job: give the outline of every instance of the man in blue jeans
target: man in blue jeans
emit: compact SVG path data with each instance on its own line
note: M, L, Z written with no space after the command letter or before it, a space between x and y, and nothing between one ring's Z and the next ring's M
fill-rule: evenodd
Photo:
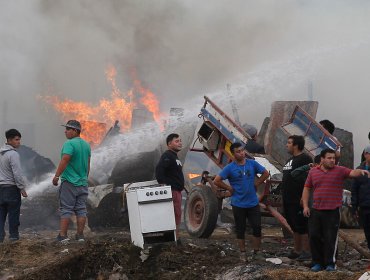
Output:
M7 216L8 216L9 231L9 241L17 241L19 238L19 233L18 229L20 224L19 220L21 203L21 195L27 198L27 194L25 190L26 181L22 175L22 172L20 164L20 158L16 149L19 148L21 141L21 135L19 131L15 129L9 129L5 134L7 142L0 148L0 243L4 242L5 232L4 228Z

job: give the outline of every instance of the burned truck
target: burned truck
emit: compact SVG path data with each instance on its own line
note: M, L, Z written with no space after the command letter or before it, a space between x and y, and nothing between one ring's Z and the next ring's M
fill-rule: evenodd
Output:
M191 187L185 205L184 220L186 229L191 236L205 238L211 235L216 226L218 215L222 210L226 199L229 195L225 191L218 188L212 183L215 173L233 160L230 150L230 145L235 142L246 143L252 139L248 134L214 103L206 96L205 101L199 115L202 119L202 123L197 133L197 137L189 153L184 166L185 172L188 176L188 183ZM281 191L282 167L290 155L286 152L285 145L289 135L303 135L306 141L305 152L313 158L324 148L331 148L336 150L342 147L341 143L314 120L318 106L318 102L303 101L299 102L274 102L270 119L265 120L259 136L267 151L267 155L251 154L247 152L247 157L256 160L265 167L271 175L259 192L260 205L264 215L275 217L288 232L292 232L284 217L280 214L282 204ZM343 196L342 223L347 226L356 225L348 210L350 192L346 189ZM191 155L191 152L203 154L197 160L202 159L204 166L210 167L212 171L202 169L196 162L197 156ZM351 156L344 156L344 158L351 158ZM209 159L208 163L204 156ZM194 182L197 177L198 181Z

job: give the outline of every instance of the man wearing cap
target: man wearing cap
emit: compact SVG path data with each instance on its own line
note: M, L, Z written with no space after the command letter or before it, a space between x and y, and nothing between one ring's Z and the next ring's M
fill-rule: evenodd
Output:
M354 180L352 184L351 200L352 210L354 215L357 216L359 212L359 216L363 226L368 248L370 249L370 178L363 176L364 177L359 177ZM360 169L369 171L370 167L370 145L365 148L363 153L366 161L363 161L357 169Z
M69 120L65 126L65 135L68 140L63 145L61 152L61 159L52 182L56 187L60 177L61 183L59 193L60 213L61 217L60 222L60 232L57 238L57 240L64 243L70 241L67 235L70 217L75 213L77 220L77 232L75 237L77 241L84 241L84 237L83 233L86 221L86 216L87 212L86 207L86 202L88 194L88 184L87 180L90 168L91 149L89 144L84 140L80 138L81 124L76 120Z
M263 146L256 142L257 136L257 130L255 126L247 124L243 125L243 127L244 129L251 138L246 144L245 147L246 150L251 153L264 154L265 154L265 150Z

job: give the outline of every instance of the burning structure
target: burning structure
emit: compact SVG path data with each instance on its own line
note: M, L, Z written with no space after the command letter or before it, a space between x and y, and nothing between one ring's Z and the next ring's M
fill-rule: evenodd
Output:
M191 143L194 131L188 134L181 130L178 126L183 115L183 110L178 108L171 110L168 122L162 123L163 114L159 111L159 103L153 92L143 86L139 80L134 77L133 88L124 95L116 85L116 71L112 66L106 71L107 79L112 87L111 100L103 99L95 106L82 102L75 102L71 100L62 100L55 96L40 97L61 114L64 121L70 119L80 119L83 129L80 136L87 140L93 148L89 181L90 192L88 200L89 213L89 226L93 228L109 226L122 226L127 223L127 219L122 219L124 212L120 187L127 183L154 179L154 168L165 145L161 143L162 133L167 133L167 129L176 130L183 135L187 143ZM28 220L37 225L49 220L54 220L57 213L56 196L55 188L48 186L43 194L24 204L25 208L33 207L32 214L26 213L22 218L22 225L31 226ZM189 130L193 125L189 125L182 130Z
M143 123L149 119L154 119L161 128L161 119L162 115L159 108L159 103L154 93L150 90L142 85L141 81L133 76L133 88L126 93L122 93L116 83L116 79L117 71L113 66L109 66L106 72L106 77L112 88L111 99L103 99L99 101L98 105L94 106L85 102L76 102L68 99L62 100L56 96L41 96L40 98L53 107L60 114L63 121L70 119L76 119L80 120L83 126L83 130L80 136L91 144L93 148L99 146L107 133L110 126L118 121L120 132L124 133L137 126L137 122ZM134 123L131 122L134 117Z
M200 175L204 169L214 174L218 173L218 168L230 160L227 149L220 152L223 156L215 166L207 157L197 156L192 153L188 153L188 148L193 140L196 124L183 122L184 110L180 108L171 109L167 124L163 120L164 114L159 111L159 103L153 92L143 86L138 79L134 77L133 88L125 94L121 92L116 83L116 77L117 73L114 67L109 67L106 72L107 80L111 83L112 91L110 100L103 99L95 106L82 102L76 102L69 100L62 100L54 96L40 97L45 101L53 106L62 116L63 120L75 118L81 120L83 127L81 137L85 138L93 146L92 165L89 180L90 191L89 200L89 225L93 227L126 225L127 221L122 218L126 210L122 196L122 186L127 183L154 180L154 168L161 154L165 148L165 143L160 142L164 134L176 131L181 135L185 147L179 156L183 162L187 156L184 168L190 189L194 182L202 179ZM318 102L280 102L273 103L270 118L266 118L260 130L259 141L265 148L270 157L276 162L275 169L284 164L287 156L284 149L286 138L286 129L283 125L289 121L297 104L310 116L315 117L318 106ZM214 130L212 125L203 125L199 131L199 135L207 134L207 140L202 142L203 148L212 153L218 150L220 138ZM56 209L49 211L51 216L56 214ZM344 138L340 136L339 140L349 139L348 134ZM126 148L127 152L122 153L122 147ZM56 192L51 190L52 196ZM115 124L109 129L110 124ZM351 140L345 142L351 144Z

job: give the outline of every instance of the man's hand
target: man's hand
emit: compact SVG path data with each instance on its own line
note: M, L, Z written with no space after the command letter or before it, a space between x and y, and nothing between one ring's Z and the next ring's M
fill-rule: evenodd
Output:
M370 172L367 170L362 170L362 175L364 176L368 176L366 177L370 178Z
M309 207L305 207L303 211L303 215L306 217L310 217L310 211Z
M229 185L224 183L222 179L218 174L213 181L213 182L217 187L222 189L226 191L225 194L227 193L228 196L232 196L234 191L234 189Z
M54 176L53 180L52 181L52 182L54 186L58 186L59 177Z
M23 197L28 197L28 194L27 193L23 188L20 192Z
M231 197L233 194L234 190L230 185L230 188L226 191L229 191Z
M351 178L355 178L363 176L365 176L369 178L370 178L370 174L369 171L361 169L355 169L351 171L349 177Z

